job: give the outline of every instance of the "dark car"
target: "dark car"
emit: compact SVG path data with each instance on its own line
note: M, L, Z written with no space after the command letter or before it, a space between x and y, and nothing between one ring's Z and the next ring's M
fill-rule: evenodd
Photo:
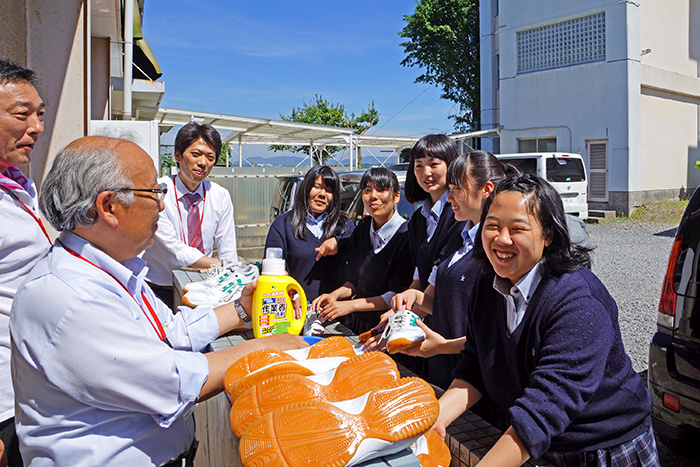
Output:
M677 230L663 283L658 315L657 330L650 344L648 382L653 401L652 418L654 429L662 442L672 448L685 450L700 439L700 301L698 297L699 289L700 243L700 189L697 189L691 198Z
M361 197L359 186L364 170L340 172L338 174L341 183L341 190L340 209L355 221L364 217L364 208ZM296 192L303 179L303 175L286 175L277 177L279 181L274 195L270 213L270 222L283 213L291 209ZM420 203L411 204L405 200L404 191L405 171L394 170L400 183L401 199L397 207L399 214L408 219L413 211L420 207Z

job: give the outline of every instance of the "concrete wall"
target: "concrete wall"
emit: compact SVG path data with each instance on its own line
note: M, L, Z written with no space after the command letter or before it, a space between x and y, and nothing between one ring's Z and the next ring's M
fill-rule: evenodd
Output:
M110 82L110 71L111 47L109 38L103 38L91 37L91 83L90 90L91 120L106 120L110 118L110 87L105 84Z
M48 2L41 0L27 0L27 16L28 20L27 37L28 49L27 66L39 74L42 80L37 88L46 104L45 132L39 140L33 153L30 172L33 179L39 184L49 169L56 153L71 141L86 134L88 117L86 100L87 90L85 67L87 47L86 32L86 2L71 0L55 0Z
M26 64L27 54L26 34L27 28L26 5L26 1L4 0L0 0L0 28L1 39L0 42L0 57L11 60L19 64Z
M660 0L648 0L640 6L640 47L645 53L641 58L642 130L642 185L645 190L659 191L656 199L673 198L700 185L700 170L695 168L695 162L700 159L700 0L678 0L671 2ZM659 27L665 24L673 27Z

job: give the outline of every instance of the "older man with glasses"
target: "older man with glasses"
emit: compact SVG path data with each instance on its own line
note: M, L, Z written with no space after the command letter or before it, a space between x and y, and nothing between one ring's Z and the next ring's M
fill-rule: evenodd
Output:
M27 465L35 463L72 466L179 465L185 460L191 464L194 445L194 403L222 391L224 371L236 360L250 351L266 348L290 349L306 346L302 338L286 335L248 341L238 346L206 354L201 352L213 339L237 326L250 309L253 287L250 283L239 300L217 308L202 306L172 314L145 282L147 267L138 255L153 242L166 188L157 184L155 167L146 153L133 142L108 137L87 137L76 140L59 153L43 184L39 205L46 218L61 233L52 250L35 267L17 293L12 310L11 322L13 383L17 402L16 422L22 455Z

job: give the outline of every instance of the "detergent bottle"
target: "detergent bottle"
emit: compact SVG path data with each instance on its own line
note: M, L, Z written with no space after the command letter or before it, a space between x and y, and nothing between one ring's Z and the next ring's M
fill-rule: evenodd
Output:
M261 337L285 333L299 335L303 329L307 310L306 295L299 283L291 277L285 274L285 262L281 248L267 248L265 258L262 262L262 271L260 276L257 280L257 285L253 297L253 311L252 318L253 330L255 337ZM301 317L296 319L293 303L293 298L298 294L301 311Z

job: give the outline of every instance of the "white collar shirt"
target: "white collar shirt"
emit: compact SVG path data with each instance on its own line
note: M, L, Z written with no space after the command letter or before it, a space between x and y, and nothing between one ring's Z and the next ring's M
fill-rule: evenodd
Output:
M406 221L406 220L395 211L394 212L391 217L383 226L376 230L373 219L370 224L370 239L374 254L379 253L393 237L398 230Z
M538 263L511 288L509 281L496 275L493 282L493 288L503 296L506 302L506 323L509 334L512 334L522 320L528 305L541 280L540 262Z
M11 320L13 384L16 396L15 422L26 464L86 466L161 465L175 458L189 448L194 436L193 410L199 393L208 376L208 360L199 352L218 336L217 319L212 307L182 308L175 316L153 293L145 282L147 268L141 259L135 258L120 263L78 236L64 231L50 253L38 262L18 291L12 309ZM145 301L152 306L173 348L160 340ZM73 255L66 248L72 250L87 261Z
M10 419L14 413L14 396L10 373L10 342L9 323L12 301L19 286L35 265L49 250L50 244L36 220L4 189L0 189L0 212L2 212L2 223L0 223L0 422ZM11 189L12 193L38 217L35 184L29 179L23 188Z
M394 211L391 218L381 227L377 230L374 226L374 221L370 221L370 240L373 250L373 254L378 254L390 241L399 229L407 220ZM391 300L396 293L392 291L388 291L381 295L381 296L388 308L391 308Z
M467 221L461 232L461 235L463 239L463 245L451 256L448 268L450 267L472 250L475 242L479 226L479 223L475 224L471 221ZM438 265L434 265L428 280L431 285L435 286Z
M218 258L233 264L239 264L234 219L234 211L229 192L219 185L208 180L203 181L195 191L201 198L199 205L204 253L187 243L189 238L187 215L187 205L184 201L184 195L191 193L177 175L158 178L158 183L164 183L169 189L163 201L165 208L159 213L158 226L153 244L145 250L143 257L149 268L147 280L157 285L166 286L172 285L172 271L184 266L190 266L203 256L212 256L215 244L216 244Z
M426 199L423 204L420 211L427 221L426 231L428 241L430 241L437 228L441 214L447 202L447 198L450 191L446 191L432 206L430 198Z
M323 228L324 222L328 216L328 212L325 212L316 217L308 213L306 225L308 229L317 239L321 239L323 235Z

